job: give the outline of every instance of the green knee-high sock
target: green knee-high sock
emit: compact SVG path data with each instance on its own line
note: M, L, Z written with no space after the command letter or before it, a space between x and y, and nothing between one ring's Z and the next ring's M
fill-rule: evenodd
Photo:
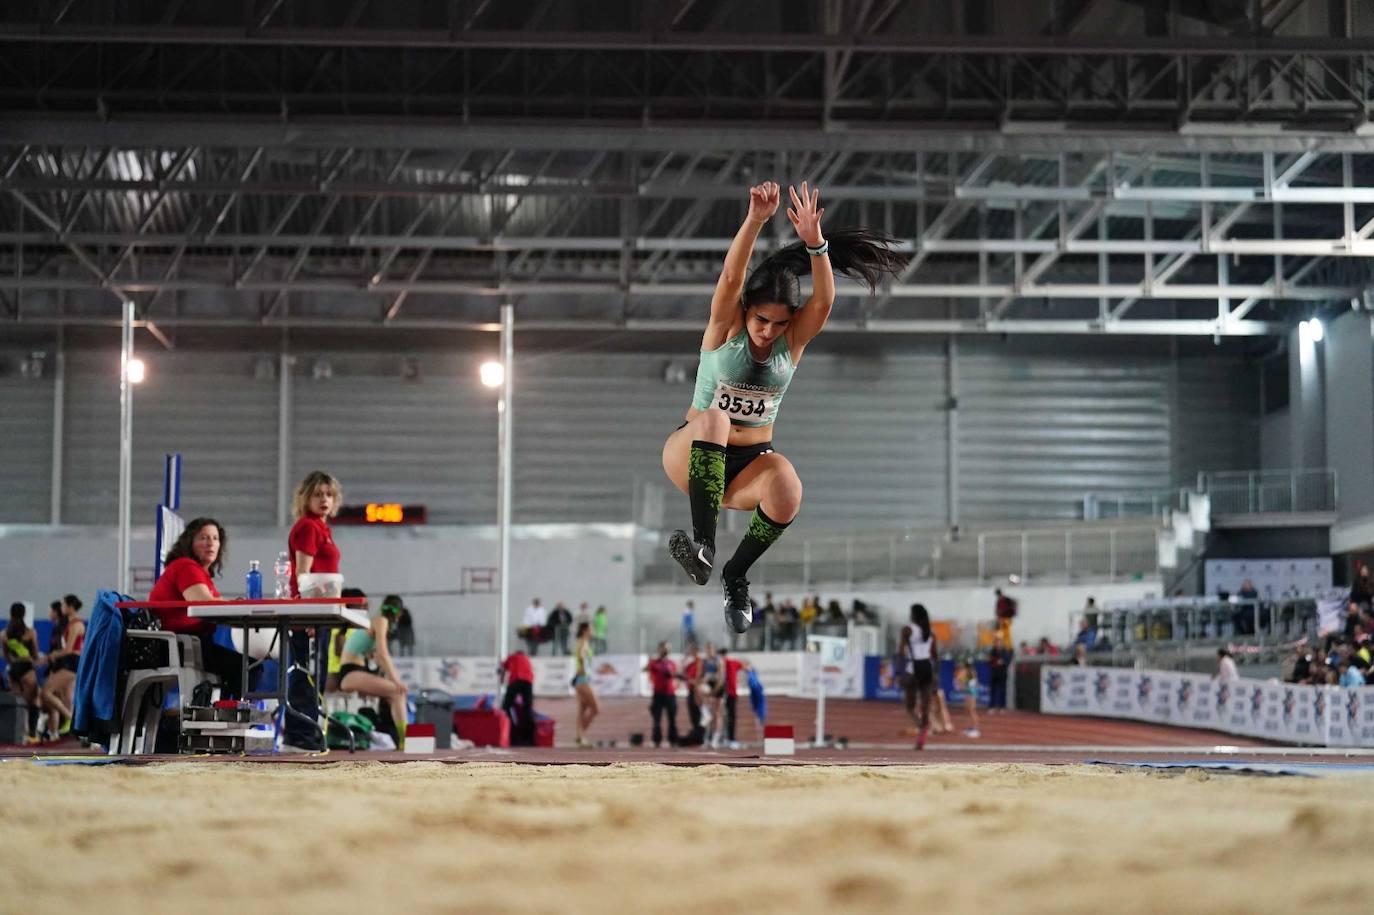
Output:
M759 506L753 513L748 529L732 557L723 568L722 577L726 579L742 579L754 562L775 542L780 538L791 522L782 523L771 520Z
M725 486L725 447L715 443L696 440L692 442L689 459L688 492L695 540L710 546L714 551L716 529Z

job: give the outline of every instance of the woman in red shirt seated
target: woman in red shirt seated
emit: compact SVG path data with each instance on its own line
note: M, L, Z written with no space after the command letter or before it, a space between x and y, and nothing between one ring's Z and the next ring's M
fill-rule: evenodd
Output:
M168 552L164 569L149 596L149 601L209 601L221 599L212 579L219 573L227 553L227 533L221 523L209 518L196 518L189 523ZM153 608L152 612L159 620L163 630L199 637L202 655L206 670L217 675L224 693L236 697L242 695L242 654L213 642L216 625L213 621L190 618L186 608Z

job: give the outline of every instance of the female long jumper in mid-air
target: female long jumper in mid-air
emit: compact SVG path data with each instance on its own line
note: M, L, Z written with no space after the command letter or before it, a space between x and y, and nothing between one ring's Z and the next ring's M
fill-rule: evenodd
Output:
M669 552L697 585L707 584L714 564L717 521L721 507L754 512L748 528L735 553L722 569L725 618L731 629L742 634L753 623L746 572L798 515L803 487L792 464L772 447L772 431L782 399L806 347L827 323L835 296L834 270L862 281L874 292L883 273L895 273L902 261L890 248L891 239L864 229L840 230L822 236L818 189L788 187L791 205L786 211L800 241L777 250L745 278L757 234L778 209L781 189L772 181L750 188L748 214L730 246L714 294L702 345L693 401L683 424L667 438L662 457L665 474L689 497L693 534L678 530L670 537ZM810 269L813 294L802 306L798 275Z

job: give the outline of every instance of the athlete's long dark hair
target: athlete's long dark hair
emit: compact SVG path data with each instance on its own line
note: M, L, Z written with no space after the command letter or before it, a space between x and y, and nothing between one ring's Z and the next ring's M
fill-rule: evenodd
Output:
M863 282L874 293L883 276L897 273L905 262L891 247L897 240L866 228L853 228L826 231L831 266L834 271ZM799 276L810 272L811 260L804 243L799 241L777 250L760 263L748 277L741 296L741 307L746 311L754 305L780 303L795 311L801 307Z
M916 603L911 606L910 611L911 622L921 629L922 635L922 641L928 641L931 637L931 625L927 609L922 604Z

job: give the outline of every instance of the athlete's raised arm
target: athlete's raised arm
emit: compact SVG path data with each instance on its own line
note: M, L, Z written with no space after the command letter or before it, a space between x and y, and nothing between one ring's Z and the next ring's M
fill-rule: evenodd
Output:
M740 314L740 297L747 274L754 245L760 230L776 212L780 203L780 185L770 181L749 188L749 210L728 251L712 298L709 324L703 340L703 349L714 349L724 343L728 332Z

